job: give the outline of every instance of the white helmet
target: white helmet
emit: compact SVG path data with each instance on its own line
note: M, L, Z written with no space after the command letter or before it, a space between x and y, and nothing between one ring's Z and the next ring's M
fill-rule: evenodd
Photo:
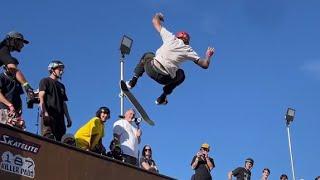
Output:
M51 62L50 62L48 66L48 70L51 74L52 70L53 70L59 67L60 67L64 68L64 64L60 61L59 60L55 60Z

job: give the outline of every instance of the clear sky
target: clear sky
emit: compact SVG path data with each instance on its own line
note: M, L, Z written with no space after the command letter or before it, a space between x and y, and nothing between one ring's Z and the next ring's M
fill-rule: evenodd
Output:
M155 51L162 43L159 35L153 27L151 21L153 15L157 12L162 12L165 16L165 27L172 32L184 30L191 34L191 45L202 57L208 45L216 47L216 53L207 71L190 62L183 64L186 76L186 81L171 94L168 106L156 106L153 101L161 94L163 88L145 75L139 81L133 92L157 124L153 127L142 124L143 132L141 148L145 144L150 144L153 149L153 155L161 173L180 179L189 179L193 172L189 163L203 142L211 144L210 156L214 158L216 165L212 172L213 177L218 180L227 179L227 172L243 165L246 158L251 157L256 161L252 173L252 179L260 179L264 166L271 169L270 179L278 179L281 174L285 173L291 176L287 134L284 118L287 107L296 108L296 117L291 127L291 134L297 179L311 180L320 174L319 162L320 156L319 125L320 109L320 34L320 2L315 0L306 1L272 0L266 1L244 0L206 0L190 1L184 0L86 1L69 0L41 1L5 1L1 2L0 31L2 38L9 30L21 31L30 42L21 53L13 53L20 61L20 67L33 87L37 87L40 79L48 75L47 66L52 59L61 59L66 66L62 81L66 86L69 99L68 103L73 125L67 132L73 133L93 116L99 106L108 106L111 110L111 119L106 123L104 143L107 148L112 136L112 125L120 114L119 83L120 76L119 47L122 35L126 34L134 40L132 52L125 60L125 79L131 77L134 66L142 54L147 51ZM31 110L25 108L24 114L27 124L27 130L36 133L37 108ZM126 102L124 107L129 108L130 104Z

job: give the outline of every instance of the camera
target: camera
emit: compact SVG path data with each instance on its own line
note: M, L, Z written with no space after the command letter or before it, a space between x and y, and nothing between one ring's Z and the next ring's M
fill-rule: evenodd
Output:
M132 120L136 123L137 126L141 123L142 119L141 117L137 118L135 116ZM119 114L119 118L124 118L124 116L120 115Z
M34 104L38 104L40 103L39 94L39 89L35 90L33 90L33 96L31 99L28 95L27 100L27 108L32 109Z
M110 143L109 148L110 150L106 155L111 158L122 161L124 160L124 157L122 155L123 153L121 147L115 142L118 140L113 139Z
M133 119L137 126L138 125L141 123L142 119L141 117L137 118L133 118Z

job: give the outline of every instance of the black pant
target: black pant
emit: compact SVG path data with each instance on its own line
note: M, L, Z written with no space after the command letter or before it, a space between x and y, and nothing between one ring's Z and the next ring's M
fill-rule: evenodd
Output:
M44 123L44 119L42 117L41 120L42 130L42 134L44 137L51 138L51 139L55 138L56 141L61 141L62 136L64 135L66 131L66 127L64 121L64 116L56 117L50 116L48 122ZM51 136L53 135L54 137Z
M185 80L185 75L183 70L179 68L176 72L176 76L172 79L170 75L167 75L163 73L154 66L154 55L152 52L148 52L144 54L139 62L136 66L134 72L137 77L141 77L145 71L153 80L154 80L160 84L164 85L163 90L164 94L168 95L172 93L173 90Z
M124 162L135 166L138 166L138 162L137 158L134 157L129 155L123 154L122 155L124 159Z

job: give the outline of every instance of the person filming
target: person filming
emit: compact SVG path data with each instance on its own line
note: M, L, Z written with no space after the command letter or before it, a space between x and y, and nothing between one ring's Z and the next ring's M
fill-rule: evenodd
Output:
M195 173L192 177L192 180L211 180L212 178L210 173L211 171L215 166L213 158L209 157L210 146L206 143L205 143L201 145L200 149L197 153L193 158L191 164L192 169L196 170L195 171Z

